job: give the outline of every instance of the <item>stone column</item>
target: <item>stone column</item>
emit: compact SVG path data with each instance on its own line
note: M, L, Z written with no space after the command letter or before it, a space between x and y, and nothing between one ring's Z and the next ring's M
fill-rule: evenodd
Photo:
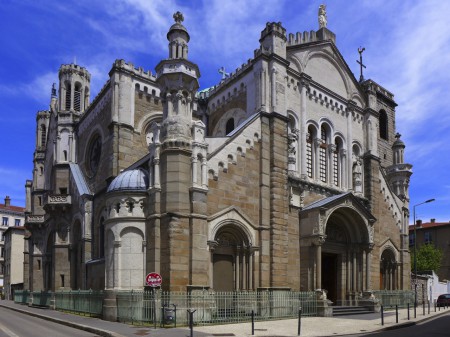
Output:
M353 189L353 185L352 166L353 166L352 159L352 142L353 138L352 133L352 111L348 109L347 114L347 142L346 140L347 146L347 151L348 153L346 167L347 165L347 189Z
M322 288L321 281L321 255L322 253L321 246L322 245L318 244L316 246L316 289L320 289Z
M252 249L253 248L250 248L249 255L249 288L250 290L254 290L253 279L253 267L254 253Z
M247 261L246 257L247 253L247 251L244 247L242 257L242 289L245 290L247 289Z
M320 181L320 145L322 144L322 140L319 138L315 138L317 139L314 139L312 152L314 153L312 160L313 170L313 179L319 181Z
M197 186L197 162L198 160L196 156L194 155L195 156L191 157L192 169L192 184L193 186Z
M239 246L236 250L235 263L235 290L239 290L240 288L240 249Z
M207 188L208 186L208 176L207 167L207 160L206 158L202 158L201 163L201 177L202 179L201 184L202 188Z
M300 116L300 132L299 136L300 142L300 150L299 163L301 164L300 175L302 179L306 179L307 175L307 167L306 163L307 151L307 144L306 140L308 129L307 131L306 118L306 103L307 95L306 95L308 88L308 82L304 81L300 81L301 87L301 93Z

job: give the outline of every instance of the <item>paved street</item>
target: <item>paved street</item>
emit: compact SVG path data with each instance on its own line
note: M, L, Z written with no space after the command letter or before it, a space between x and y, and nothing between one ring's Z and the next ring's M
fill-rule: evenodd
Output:
M370 337L401 337L405 336L412 337L439 337L450 336L450 314L446 314L445 316L438 317L412 326L388 331L384 331L376 333L370 333ZM368 334L361 334L360 336L365 336Z
M69 336L73 337L84 336L98 336L98 335L63 325L44 320L4 308L0 308L0 337L33 337L38 336L65 337Z
M0 301L0 337L5 336L11 337L44 336L52 337L57 336L89 336L134 337L138 336L161 337L182 337L191 336L188 327L182 327L167 329L150 326L135 326L77 315L70 314L49 309L42 309L19 304L9 301ZM371 314L333 317L303 317L301 323L301 337L352 335L362 336L371 333L394 329L398 329L400 335L391 334L385 336L410 336L409 331L406 335L404 329L412 326L413 332L420 332L415 336L433 336L428 333L435 333L435 336L450 336L448 328L442 331L421 327L426 322L433 322L443 316L443 325L450 326L450 308L442 309L438 311L431 310L430 314L419 312L416 319L413 318L413 310L410 311L411 317L408 321L406 308L399 310L399 322L396 323L395 311L386 310L384 318L384 325L381 325L380 314L376 313ZM254 335L252 335L250 322L235 324L200 326L194 326L193 337L231 336L248 337L254 336L277 337L297 336L298 319L288 319L286 320L264 321L255 323ZM64 331L63 325L77 326L80 331ZM20 312L21 322L9 325ZM59 322L51 328L44 320ZM9 309L9 316L4 315ZM24 318L22 314L29 315ZM33 327L38 322L38 327Z

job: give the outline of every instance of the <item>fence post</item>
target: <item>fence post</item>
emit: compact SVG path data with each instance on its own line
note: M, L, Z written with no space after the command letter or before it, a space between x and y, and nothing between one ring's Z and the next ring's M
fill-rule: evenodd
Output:
M252 330L251 334L254 335L254 310L252 310L251 317L251 332Z
M189 313L189 323L190 333L190 337L193 337L193 315L196 310L188 309L187 308L187 312Z
M298 312L298 336L300 336L301 332L301 319L302 309L300 308Z
M384 323L384 314L383 309L384 309L382 305L381 308L381 312L380 310L381 314L381 324L383 327Z

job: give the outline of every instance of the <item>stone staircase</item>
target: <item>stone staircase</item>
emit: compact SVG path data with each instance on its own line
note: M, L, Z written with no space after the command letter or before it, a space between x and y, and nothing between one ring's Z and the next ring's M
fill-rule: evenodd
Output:
M333 316L355 315L372 313L374 312L368 309L368 308L361 306L333 306Z

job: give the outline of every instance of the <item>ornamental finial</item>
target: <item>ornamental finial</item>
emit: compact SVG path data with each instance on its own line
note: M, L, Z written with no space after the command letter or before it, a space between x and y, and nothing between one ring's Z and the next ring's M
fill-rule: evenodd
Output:
M173 16L174 19L176 23L180 23L184 21L184 17L182 13L179 11L177 11Z

